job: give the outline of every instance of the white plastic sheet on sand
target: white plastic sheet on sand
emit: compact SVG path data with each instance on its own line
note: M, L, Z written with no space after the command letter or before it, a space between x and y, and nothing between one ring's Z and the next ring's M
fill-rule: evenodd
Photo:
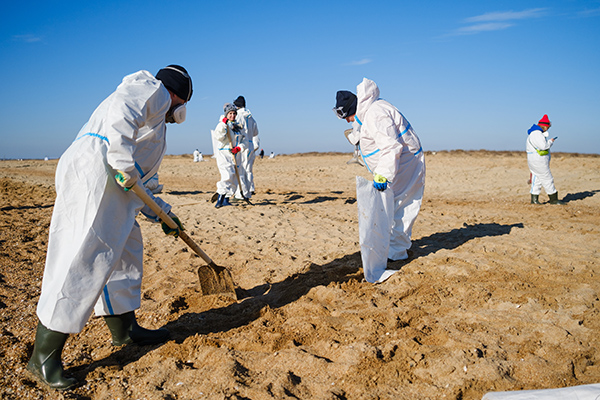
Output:
M384 281L397 271L393 270L386 270L393 212L394 195L391 189L380 191L374 188L372 182L363 177L357 176L356 181L359 234L362 261L365 279L371 283L379 283Z
M492 392L486 393L481 400L600 400L600 384L590 384L586 385L553 389L532 390L518 391Z

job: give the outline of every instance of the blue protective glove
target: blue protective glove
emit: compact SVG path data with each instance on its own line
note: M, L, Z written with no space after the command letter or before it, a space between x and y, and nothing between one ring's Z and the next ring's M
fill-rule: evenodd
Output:
M378 174L374 175L373 185L375 189L382 191L386 189L388 183L386 178Z

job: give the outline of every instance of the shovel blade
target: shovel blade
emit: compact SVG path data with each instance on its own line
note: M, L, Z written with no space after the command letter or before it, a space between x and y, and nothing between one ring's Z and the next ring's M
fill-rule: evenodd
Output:
M200 266L198 269L198 273L201 291L203 296L216 294L225 295L237 300L233 279L230 272L227 268L219 266L214 263L210 265Z

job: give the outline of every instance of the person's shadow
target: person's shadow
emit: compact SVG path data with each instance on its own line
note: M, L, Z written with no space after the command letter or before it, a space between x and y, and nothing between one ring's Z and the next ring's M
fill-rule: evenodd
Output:
M454 229L448 232L436 233L429 236L413 241L411 248L415 257L423 257L436 252L442 249L452 249L456 248L472 239L480 237L508 235L513 228L524 228L523 222L510 225L503 225L495 223L486 223L470 225L465 223L461 228Z
M361 253L357 252L335 259L323 265L312 263L302 271L294 274L279 282L262 284L246 290L237 288L238 302L201 312L191 311L183 314L176 320L168 323L165 327L171 332L171 340L181 344L189 337L199 334L203 335L214 333L224 332L247 325L259 319L266 310L275 310L299 299L315 287L338 283L363 280ZM413 241L412 247L414 254L414 258L427 256L441 249L454 249L475 238L508 235L513 228L523 228L523 223L504 225L494 223L466 225L460 228L438 233ZM140 347L136 346L125 346L104 359L73 368L69 371L77 375L82 379L97 368L103 366L122 366L136 361L152 350L161 345ZM172 304L177 303L177 311L189 308L185 298L180 297L173 300ZM181 368L191 368L182 364Z
M561 200L564 202L569 202L578 200L582 200L588 197L591 197L600 192L600 190L593 190L591 191L587 191L576 193L569 193Z

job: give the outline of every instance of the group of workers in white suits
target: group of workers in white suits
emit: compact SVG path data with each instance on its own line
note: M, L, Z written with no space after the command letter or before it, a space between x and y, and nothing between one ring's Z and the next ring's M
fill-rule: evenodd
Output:
M50 228L48 248L41 292L37 308L38 322L33 352L26 369L37 379L51 388L62 390L72 388L77 382L64 374L61 355L68 334L80 333L93 311L104 319L111 333L113 344L118 346L133 343L141 345L162 343L170 338L169 331L163 328L154 330L146 329L137 324L135 314L141 303L143 241L136 217L140 211L149 218L156 218L156 214L128 189L139 181L144 184L155 177L166 150L166 123L184 123L186 116L186 104L192 97L192 81L186 69L178 65L170 65L153 74L142 70L125 77L120 85L96 109L59 161L56 172L56 198ZM421 207L425 181L425 161L421 143L410 123L396 107L379 97L379 87L366 77L357 87L357 94L347 91L337 91L335 112L338 117L354 124L348 139L360 152L363 163L373 176L372 187L375 191L391 193L392 205L389 211L389 241L386 245L388 263L409 259L412 229ZM225 104L218 124L212 132L213 143L221 178L217 184L216 208L230 205L230 197L250 199L255 190L252 168L259 145L257 124L241 95L233 102ZM545 139L550 124L545 115L530 131L527 146L528 160L533 175L532 202L543 186L555 204L557 195L549 169L549 148L554 141ZM165 234L177 236L184 227L166 202L155 196L147 186L146 191L178 224L178 230L161 224ZM380 276L369 277L368 282L378 282Z
M255 192L253 168L260 142L259 141L257 124L251 113L246 107L244 96L240 96L232 103L225 103L223 112L216 127L211 133L213 145L213 149L220 175L220 179L217 183L217 189L213 199L216 203L214 207L219 208L232 205L230 199L234 198L239 200L244 199L248 201Z

